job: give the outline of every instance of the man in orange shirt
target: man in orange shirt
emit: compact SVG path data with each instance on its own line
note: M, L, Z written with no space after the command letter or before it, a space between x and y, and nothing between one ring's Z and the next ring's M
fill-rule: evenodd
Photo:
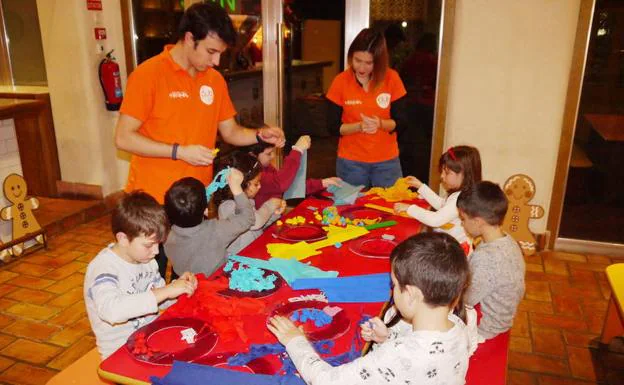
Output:
M166 190L176 181L183 177L195 177L207 185L211 181L217 131L226 142L238 146L254 144L260 140L282 146L284 142L284 132L278 127L266 127L258 130L241 127L234 119L236 113L229 96L226 82L219 72L211 67L218 65L220 57L227 47L235 42L236 34L231 21L225 10L213 3L197 3L190 7L183 16L178 29L179 39L175 45L166 46L162 53L142 63L130 75L116 130L115 142L117 147L132 154L126 191L141 189L153 196L162 204Z
M219 64L220 55L236 41L236 34L230 18L224 9L213 3L196 3L188 8L181 20L178 30L179 39L175 45L166 46L162 53L142 63L130 75L116 128L115 143L118 148L132 154L126 191L142 189L163 204L165 191L175 182L184 177L195 177L206 185L211 181L217 131L226 142L238 146L251 145L261 140L282 147L285 141L283 131L277 127L266 127L258 130L241 127L234 119L235 113L224 78L212 67ZM163 252L157 259L163 274L166 261Z

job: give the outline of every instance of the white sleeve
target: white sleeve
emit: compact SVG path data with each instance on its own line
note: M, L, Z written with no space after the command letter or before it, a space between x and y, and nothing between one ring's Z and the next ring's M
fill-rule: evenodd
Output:
M105 273L97 276L89 290L89 295L91 295L99 318L112 325L125 322L130 319L150 314L154 314L158 312L158 306L156 298L151 290L142 293L132 294L127 294L119 288L117 276L109 273Z
M478 333L477 316L476 310L470 306L466 306L466 325L469 343L469 357L473 354L477 348L479 339Z
M420 188L418 189L418 193L436 210L440 209L445 203L445 199L441 197L436 193L426 184L422 184Z
M457 197L460 195L455 193L450 195L443 206L436 211L427 210L415 205L409 206L407 213L412 217L424 224L431 227L439 227L456 219L459 215L456 205Z
M403 351L401 341L387 342L382 344L375 350L349 363L334 367L322 359L307 340L303 337L296 337L286 345L286 349L298 371L307 384L339 384L343 385L360 384L364 380L368 383L396 383L405 377L405 367L399 357L411 357L410 352Z

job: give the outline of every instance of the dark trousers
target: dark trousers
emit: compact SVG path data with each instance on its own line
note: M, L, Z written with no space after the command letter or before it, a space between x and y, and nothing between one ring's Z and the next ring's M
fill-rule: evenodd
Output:
M161 242L159 245L159 251L155 258L156 261L158 265L160 275L166 280L166 274L168 259L165 253L163 244ZM179 276L172 270L171 276L171 280L177 279Z

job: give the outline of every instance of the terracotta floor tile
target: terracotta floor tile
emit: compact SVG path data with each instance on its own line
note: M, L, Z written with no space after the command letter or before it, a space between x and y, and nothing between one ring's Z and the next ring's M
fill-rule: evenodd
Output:
M569 267L572 268L582 270L587 270L597 272L604 272L609 265L610 264L596 263L585 263L573 262L569 262Z
M58 372L50 369L38 367L23 363L18 362L0 374L0 381L6 382L10 384L21 385L40 385L44 384Z
M544 270L546 273L562 275L569 275L568 269L566 261L561 260L552 258L544 258Z
M2 283L12 279L19 276L19 274L6 270L1 270L0 273L0 283Z
M526 337L516 337L512 336L510 339L510 345L509 350L519 352L529 353L533 352L532 343L531 339Z
M4 284L0 284L0 297L4 296L9 293L13 291L18 289L18 287L11 285Z
M562 329L566 330L586 332L588 329L586 322L582 319L560 316L552 315L534 314L530 314L530 324L532 328L536 327L558 329Z
M41 265L51 270L63 266L66 262L55 259L55 257L39 254L35 254L28 257L27 261L31 264Z
M82 287L84 280L84 274L80 273L76 273L71 275L63 280L52 285L46 288L45 290L51 292L58 294L62 294L76 287Z
M570 281L577 283L589 283L594 284L597 280L597 273L593 271L589 270L585 270L574 268L570 268Z
M28 362L35 364L42 364L46 363L59 354L63 350L57 347L24 339L18 339L0 351L5 356Z
M0 356L0 372L4 371L5 370L15 363L15 361L4 357Z
M525 298L529 300L544 301L551 301L551 296L550 287L548 282L536 282L533 281L525 283L526 289Z
M551 292L555 295L562 295L570 297L574 297L579 298L579 301L585 298L599 299L603 297L600 291L598 284L579 283L577 286L572 283L560 282L550 282Z
M55 281L41 278L31 277L23 275L14 278L6 282L9 284L26 288L41 290L55 283Z
M538 264L528 263L526 265L525 263L526 269L527 271L538 272L542 273L543 271L544 273L544 268L542 264Z
M568 349L568 354L571 372L576 377L592 381L596 381L596 375L593 366L590 352L588 348L581 348L569 346Z
M525 262L526 263L538 264L542 264L544 262L540 253L529 256L524 256Z
M83 294L82 287L76 287L71 289L63 294L55 298L48 303L49 306L64 308L69 306L83 299Z
M518 307L518 310L523 311L539 313L546 314L553 314L553 306L551 302L535 301L526 299L521 301Z
M566 351L561 332L557 330L536 328L532 328L533 348L536 353L542 353L556 356L565 357L566 355Z
M509 352L509 368L523 370L531 372L567 375L569 371L567 364L564 359L542 355L525 353Z
M16 303L16 304L5 310L7 311L5 312L15 315L32 319L39 320L47 320L58 314L60 309L43 306L31 304L23 303Z
M82 318L86 316L86 311L84 301L79 301L67 308L62 311L55 317L48 321L52 324L62 326L68 326L73 324Z
M540 375L538 379L538 384L541 385L591 385L596 384L593 382L588 382L579 380L575 380L568 377L556 377L545 375Z
M576 254L560 252L548 251L540 252L540 254L544 259L549 258L553 258L566 261L580 262L584 263L588 261L585 255Z
M587 255L587 258L589 263L610 264L614 263L612 259L613 258L607 257L609 256L595 255Z
M510 369L512 370L508 370L507 377L507 385L537 385L537 380L536 375L532 373L516 370Z
M8 308L13 306L19 302L12 300L11 300L4 298L0 298L0 310L4 310Z
M83 252L86 254L91 255L95 255L101 251L103 247L103 246L88 244L82 244L74 250ZM112 242L112 237L111 240Z
M520 337L530 337L529 326L529 317L527 312L518 311L516 315L511 331L511 336Z
M46 303L56 296L54 294L39 290L34 290L23 288L21 288L6 295L5 298L12 299L17 301L40 305Z
M0 328L2 328L14 322L15 320L14 318L0 313Z
M544 273L530 271L526 271L525 278L526 282L568 282L568 277L563 275Z
M0 334L0 349L1 349L7 346L16 340L16 338L12 336L5 334Z
M93 260L102 249L101 247L97 252L87 252L82 256L77 258L76 261L87 263L87 264Z
M75 323L70 326L66 327L61 331L52 337L48 341L51 343L65 347L67 347L71 345L82 337L90 333L92 333L90 324L88 318L84 317L86 318L82 318Z
M16 273L22 274L39 277L43 275L52 270L52 269L48 267L35 264L22 262L11 266L9 270Z
M19 319L14 322L3 329L2 332L16 336L40 340L47 340L52 335L59 332L60 328L40 322L36 322L22 319Z
M62 370L75 361L91 350L96 346L95 342L95 338L90 336L83 337L48 363L47 367L59 370Z
M609 283L600 281L598 282L600 289L601 293L603 297L605 300L609 300L611 296L611 288Z
M578 298L563 295L559 295L555 294L552 301L553 308L555 313L565 315L572 316L582 316L583 314Z
M61 280L71 275L77 271L85 267L86 263L74 261L65 265L46 274L44 278L48 279L57 280Z
M586 348L590 345L592 341L599 337L599 334L580 333L573 331L563 331L564 339L567 345L578 347Z

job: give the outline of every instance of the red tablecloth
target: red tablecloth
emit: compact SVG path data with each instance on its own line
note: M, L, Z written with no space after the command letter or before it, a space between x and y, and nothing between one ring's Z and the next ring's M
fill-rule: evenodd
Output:
M225 352L246 352L250 343L274 343L278 341L266 330L266 317L277 306L289 298L312 292L308 291L294 291L286 284L273 295L261 299L266 305L264 313L247 319L244 323L244 331L249 338L247 342L240 339L225 341L221 338L210 354ZM349 240L339 248L329 247L324 249L321 255L311 257L303 261L324 270L337 270L340 276L345 276L389 272L390 265L388 259L380 259L361 257L349 251ZM137 361L123 346L100 364L100 374L119 383L135 383L148 382L150 376L163 376L169 372L171 366L161 366ZM342 336L334 340L335 345L330 355L335 355L346 352L351 348L354 338L359 331L358 322L364 315L374 316L380 314L383 303L359 303L357 304L338 304L347 314L351 324L349 330ZM421 231L422 227L418 221L408 218L393 216L387 219L397 220L398 225L387 228L373 230L371 234L391 234L399 242ZM270 258L266 250L267 243L285 242L274 238L275 224L260 237L239 254L245 256L266 259ZM314 221L314 212L311 208L317 208L320 212L325 207L331 205L332 201L313 198L307 198L285 217L302 216ZM369 196L358 198L357 205L369 203L392 207L391 203ZM180 313L177 303L161 317L167 317L169 313ZM282 364L275 358L271 363L277 371ZM426 201L413 201L426 208ZM211 279L223 273L217 270Z

